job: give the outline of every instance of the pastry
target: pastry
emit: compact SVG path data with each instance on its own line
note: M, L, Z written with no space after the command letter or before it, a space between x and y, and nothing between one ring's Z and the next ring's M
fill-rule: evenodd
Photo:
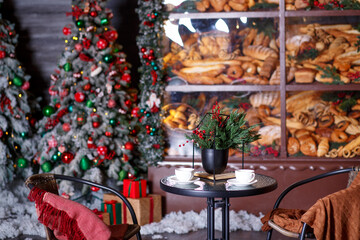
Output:
M250 76L246 75L245 77L244 75L242 79L246 81L245 82L249 84L260 85L268 85L269 82L268 79L260 76Z
M298 140L297 139L293 137L289 137L287 145L287 150L288 154L293 155L299 152L300 148L300 144Z
M278 55L273 49L259 45L257 46L249 46L243 49L243 51L244 55L249 56L250 56L257 59L264 60L268 57L271 57L278 58Z
M227 75L230 77L237 79L241 77L243 75L244 71L239 65L232 65L234 66L230 66L227 70Z
M317 157L321 157L325 156L328 153L329 149L329 142L328 138L326 138L322 137L319 142L317 152Z
M204 59L202 60L186 60L182 62L182 65L186 67L205 66L224 65L241 65L242 63L242 61L238 60L231 60L213 59Z
M238 3L232 0L230 0L228 3L228 4L233 10L238 11L247 11L248 9L248 5L245 3Z
M346 52L342 54L335 57L335 61L341 62L346 61L344 62L349 62L353 64L354 63L352 62L357 63L357 59L358 61L360 57L360 52L359 52L356 50L352 51Z
M259 73L260 76L263 76L267 78L270 78L271 74L275 69L278 64L278 58L272 57L268 57L264 60L264 64L263 64Z
M309 42L312 41L312 37L308 35L304 34L302 35L296 35L286 40L286 49L289 51L294 53L294 55L296 55L299 49L301 44L305 42Z
M259 92L261 93L252 94L249 99L252 106L255 107L255 108L260 106L261 105L266 105L271 107L275 107L279 105L280 105L280 93L278 92Z
M210 1L210 5L213 7L216 12L218 12L223 11L224 7L224 5L225 5L227 1L225 0L208 0Z
M270 79L269 82L270 85L279 85L280 83L280 66L278 66L272 74Z
M330 137L332 142L343 143L341 142L346 142L346 141L348 137L346 133L342 131L336 130L334 130L331 135L331 137Z
M317 71L309 68L302 68L295 71L295 82L298 83L312 83L314 80L316 72Z
M360 133L360 126L356 124L357 125L353 124L350 124L345 130L346 133L351 135L355 135Z
M258 133L262 136L261 137L259 140L256 141L261 145L265 145L264 146L268 145L272 145L274 141L279 140L281 133L280 135L281 129L280 131L280 126L270 125L269 126L265 126L259 129Z
M249 74L250 75L255 75L255 74L257 70L256 65L250 62L244 62L241 66L241 68L245 70L245 72Z
M300 143L300 150L303 154L307 156L311 156L315 157L317 154L317 149L316 144L313 138L309 135L305 135L305 136L300 137L300 139L298 139Z
M359 136L353 140L346 145L345 144L344 148L338 153L342 155L344 152L344 150L347 154L347 152L351 152L354 148L360 145L360 136Z

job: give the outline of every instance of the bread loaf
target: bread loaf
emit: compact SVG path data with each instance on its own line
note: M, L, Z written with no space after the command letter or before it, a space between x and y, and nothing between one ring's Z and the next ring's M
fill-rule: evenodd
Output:
M315 75L317 71L313 69L309 68L300 68L302 69L297 69L295 72L295 82L298 83L312 83L314 81Z
M241 65L242 63L242 61L238 60L230 60L212 59L207 59L205 60L186 60L182 62L182 65L186 67L205 66L222 65Z
M263 45L259 45L257 46L249 46L243 49L243 51L244 55L249 56L250 56L257 59L264 60L268 57L271 57L278 58L278 54L272 49L267 47L261 46Z

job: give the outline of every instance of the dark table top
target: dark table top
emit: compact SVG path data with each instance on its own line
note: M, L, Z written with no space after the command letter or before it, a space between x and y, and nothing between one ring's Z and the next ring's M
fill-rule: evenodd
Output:
M239 186L228 183L227 180L219 180L215 181L206 179L200 178L196 181L189 183L184 184L176 182L176 178L174 175L162 178L160 181L160 185L161 189L167 192L180 195L198 197L228 198L233 197L242 197L255 195L262 194L273 191L277 188L277 182L274 178L264 175L260 174L256 174L255 180L258 180L254 184L246 186Z

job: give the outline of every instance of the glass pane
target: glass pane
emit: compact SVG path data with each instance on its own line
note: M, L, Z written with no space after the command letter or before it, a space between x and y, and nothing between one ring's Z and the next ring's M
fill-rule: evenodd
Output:
M226 115L234 110L238 110L246 112L247 126L255 126L261 136L259 140L250 144L247 148L246 156L265 156L267 155L278 156L280 149L280 96L279 92L258 92L224 93L215 92L205 93L189 93L171 92L166 97L165 104L163 108L163 124L167 137L167 144L166 153L170 156L192 156L193 150L193 146L191 142L187 142L185 134L191 134L193 129L195 128L200 119L206 112L211 111L213 105L217 102ZM230 150L230 156L241 157L241 151L235 150ZM199 155L199 150L195 148L195 154Z
M225 12L258 11L256 10L266 11L277 10L279 3L277 0L273 1L267 1L267 2L251 0L247 1L243 0L164 0L163 3L166 7L166 11L173 12L179 12L183 13L188 12Z
M169 77L169 85L190 85L194 84L211 85L217 84L228 85L238 85L245 84L258 85L279 84L280 80L279 63L278 53L279 49L279 44L276 40L277 34L277 19L256 19L252 18L222 19L195 19L184 18L166 22L165 26L164 61Z
M351 158L356 157L360 152L360 128L359 124L360 112L360 92L351 91L331 92L306 91L302 92L293 92L288 97L286 102L288 118L287 123L288 136L287 143L287 151L290 156L306 156L336 158L336 157Z
M286 50L287 78L288 82L299 84L312 83L340 85L360 82L360 52L358 52L360 37L359 26L360 16L350 16L346 17L342 16L340 17L332 17L320 18L316 17L298 18L291 18L287 19L286 44Z

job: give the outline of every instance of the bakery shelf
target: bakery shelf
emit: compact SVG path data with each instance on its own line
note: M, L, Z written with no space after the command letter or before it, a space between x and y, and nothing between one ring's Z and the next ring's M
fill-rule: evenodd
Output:
M359 16L360 14L360 10L307 10L309 11L303 10L300 10L296 11L286 11L285 13L285 17L318 17L337 16Z
M194 19L213 19L224 18L222 19L229 18L237 18L241 17L256 18L272 18L279 17L279 11L259 11L255 12L214 12L194 13L170 13L168 18L171 19L189 18Z
M360 91L360 84L354 84L334 85L329 85L321 83L314 83L310 84L292 84L286 85L286 91L307 91L311 90L322 91L335 91L333 90L340 91Z
M170 92L199 92L201 88L201 92L235 92L254 91L279 91L281 86L277 85L177 85L173 86L169 85L165 87L165 91Z

